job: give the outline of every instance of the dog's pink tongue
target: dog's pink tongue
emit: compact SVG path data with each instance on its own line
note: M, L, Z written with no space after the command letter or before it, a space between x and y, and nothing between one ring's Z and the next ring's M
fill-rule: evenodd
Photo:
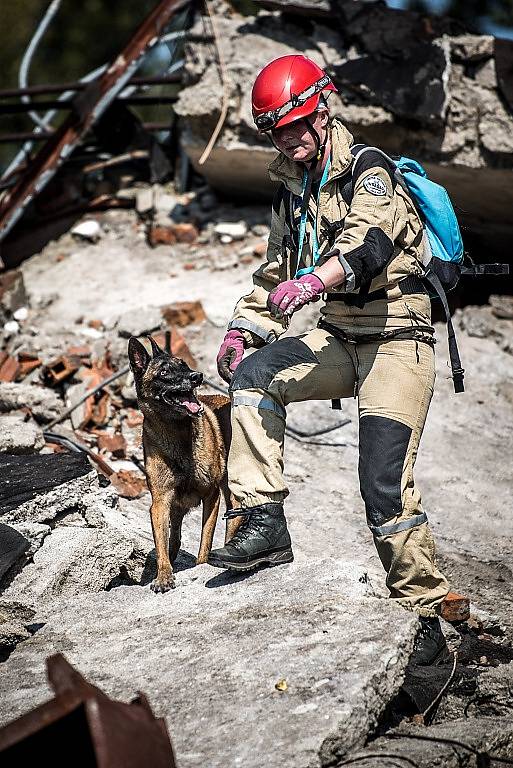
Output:
M191 401L184 399L183 404L191 413L195 413L199 412L201 408L201 404L199 402Z

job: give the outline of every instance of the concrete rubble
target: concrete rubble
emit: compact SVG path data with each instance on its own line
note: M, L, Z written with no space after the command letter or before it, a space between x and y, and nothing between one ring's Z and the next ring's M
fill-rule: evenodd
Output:
M500 41L500 50L493 37L468 34L461 26L444 18L386 8L386 4L340 1L330 5L329 18L322 18L329 4L265 2L258 15L239 15L222 2L217 4L216 22L222 47L225 83L228 93L228 113L222 132L207 162L199 168L198 161L219 117L222 88L211 27L198 17L186 46L185 80L176 109L182 124L181 142L194 166L216 190L239 196L271 195L267 166L276 153L270 143L253 129L250 96L255 77L263 65L274 58L299 51L329 71L340 93L329 96L333 113L341 116L357 141L378 146L391 154L406 154L421 160L435 179L447 187L458 208L459 215L473 236L486 234L488 250L492 241L495 251L507 246L511 231L513 119L502 85L512 76L503 67L500 51L510 52L511 41Z
M44 446L44 440L42 430L35 424L31 422L27 422L24 416L10 415L0 416L0 452L4 452L18 454L32 453L37 451Z
M400 704L404 670L416 623L387 600L382 575L365 523L357 478L357 413L353 401L342 406L351 423L323 437L321 446L287 440L286 472L291 494L287 504L296 563L233 580L209 566L193 567L199 541L199 514L186 517L175 590L159 600L148 587L156 568L149 514L150 497L131 457L142 459L139 418L129 375L109 387L106 408L96 399L72 432L69 420L53 429L63 436L78 437L114 470L110 486L93 468L4 511L2 521L23 536L25 545L1 583L5 605L19 604L27 613L17 618L6 608L0 622L0 653L7 706L0 713L2 723L46 698L43 670L45 655L61 649L75 666L112 695L128 699L138 687L147 693L157 714L166 716L180 766L196 766L215 755L220 764L252 763L255 755L280 765L335 765L365 749L387 751L378 740L398 723L414 713ZM215 354L231 308L248 287L251 272L265 253L266 218L262 208L231 208L225 204L217 221L204 223L205 242L194 245L194 269L190 269L192 247L185 242L150 250L145 223L136 212L107 212L104 225L117 234L92 273L82 270L96 244L71 242L67 234L22 267L31 311L16 340L7 341L8 352L17 362L20 348L43 361L20 382L0 384L0 391L37 393L39 401L49 395L54 406L45 415L61 413L80 380L94 382L125 366L128 323L158 324L157 335L170 323L176 326L171 339L182 355L190 354L209 380L221 384L215 371ZM451 647L461 651L459 671L425 735L450 723L454 737L466 740L463 711L468 705L478 733L483 718L500 755L496 729L490 730L486 718L498 717L508 734L505 677L511 658L513 611L504 597L504 583L511 579L513 528L503 502L513 479L506 463L498 474L495 448L511 425L513 360L506 343L496 344L497 333L512 339L511 309L506 297L492 296L489 306L464 308L458 315L459 339L469 384L466 399L454 398L446 371L445 330L439 325L438 384L418 464L426 506L437 536L440 559L455 592L471 597L471 616L463 633L443 624ZM334 424L341 418L320 401L290 406L290 424L306 432ZM246 222L245 239L222 244L214 224ZM71 300L64 289L48 304L43 296L72 282L77 272L84 281L84 294ZM315 308L307 308L295 318L292 333L300 333L314 324ZM491 331L477 335L461 319L485 313ZM469 513L461 530L462 498L469 511L480 506L480 498L487 498L489 520ZM23 398L3 396L9 420L23 405ZM102 337L96 340L79 335L93 318ZM90 295L102 295L101 312L90 304ZM441 765L451 765L452 755L441 750ZM323 494L319 496L318 467L323 466ZM19 690L20 669L31 671ZM247 717L262 726L248 732ZM441 443L446 452L443 468L438 459ZM152 256L152 273L141 267ZM453 487L453 493L440 495L440 487ZM484 613L500 612L499 623ZM57 449L48 437L44 451ZM215 541L223 539L219 522ZM473 414L469 425L469 397Z
M17 383L12 382L10 383L0 383L0 412L7 412L24 408L28 408L35 419L42 423L48 422L60 415L63 409L63 402L56 393L51 390L31 384Z
M211 766L236 765L284 765L307 766L331 764L351 747L360 745L399 685L415 633L416 620L395 606L365 595L368 590L360 568L327 560L288 566L282 570L279 582L271 569L243 581L230 579L206 566L180 572L180 588L155 601L148 590L140 587L123 587L94 595L79 595L72 600L55 600L37 616L46 625L18 648L3 667L3 689L9 694L0 705L0 723L47 699L42 662L49 651L63 651L71 662L92 681L102 685L108 694L127 699L144 687L158 716L165 715L181 766L200 766L207 757ZM25 670L20 688L20 669ZM247 729L248 717L254 725Z
M127 365L127 337L154 333L162 346L170 328L172 349L204 373L208 391L224 385L216 373L215 357L234 303L249 287L251 274L265 256L270 216L266 166L275 152L253 129L249 103L250 84L264 61L299 49L329 69L341 93L331 101L358 139L420 158L463 207L477 259L494 251L505 261L511 233L511 115L507 109L497 44L491 37L470 35L450 23L390 11L381 3L265 0L259 14L243 16L220 0L215 5L226 67L230 111L207 164L196 164L220 113L220 83L210 31L199 19L187 41L185 85L176 106L182 122L182 144L203 180L183 194L175 184L139 183L120 192L135 208L88 215L17 269L0 277L0 406L0 522L14 542L0 562L0 726L46 699L44 657L61 650L84 675L112 696L127 699L144 690L156 714L166 718L180 768L255 765L315 768L348 764L386 767L413 761L420 768L472 765L476 754L445 744L441 739L458 739L476 751L512 758L513 604L506 588L513 578L513 526L509 506L513 475L508 449L513 431L513 304L498 280L474 305L465 301L466 283L454 301L464 306L454 314L468 387L465 395L454 397L448 373L445 327L437 323L437 385L416 468L425 507L436 536L440 564L454 589L453 624L443 623L450 648L460 654L454 676L439 705L424 719L406 692L405 672L417 626L416 619L388 600L381 565L373 549L358 488L358 417L356 401L344 401L342 415L322 401L290 405L289 425L307 434L334 427L320 438L287 439L285 465L290 495L285 503L296 557L291 565L235 577L195 562L201 526L198 509L186 517L177 568L177 589L158 597L148 589L156 566L141 442L142 417L137 408L132 374L125 373L64 418L64 410ZM31 460L59 462L63 455L70 466L45 473L63 481L32 486L18 498L4 477L32 477ZM318 308L311 306L296 314L289 333L299 334L316 325ZM242 203L245 191L260 194L265 204ZM72 440L92 454L91 462L71 451ZM223 540L223 523L218 522L215 545ZM235 193L237 205L222 196Z

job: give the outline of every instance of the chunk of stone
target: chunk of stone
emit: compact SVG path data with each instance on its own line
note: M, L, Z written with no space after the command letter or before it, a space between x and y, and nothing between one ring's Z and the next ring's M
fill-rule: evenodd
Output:
M153 190L150 186L150 188L137 189L136 200L136 209L139 214L143 215L152 213L154 210L154 197Z
M293 766L297 768L336 764L339 756L364 744L386 706L400 686L417 627L416 618L392 602L369 597L363 571L359 566L334 560L318 560L258 571L241 580L205 565L180 571L177 588L163 596L153 595L148 587L122 587L104 592L57 600L41 608L37 618L46 625L30 639L20 644L2 668L4 696L0 699L0 724L8 721L49 697L44 680L44 657L61 650L93 684L99 680L106 691L130 699L138 689L146 689L155 710L173 724L172 735L178 764L183 768L242 766L249 768ZM259 726L247 729L248 721ZM23 674L23 691L18 683Z
M122 535L120 531L112 528L94 529L71 527L57 527L46 539L43 546L35 553L32 563L28 564L12 582L3 595L7 598L20 598L28 604L38 605L41 601L62 595L70 597L85 592L96 592L107 588L123 569L133 576L143 573L145 557L135 548L134 541Z
M29 542L21 533L3 522L0 525L0 579L19 561L29 547Z
M362 94L366 100L379 103L397 115L422 120L443 119L449 100L447 85L450 74L450 58L447 45L435 43L419 43L405 50L399 58L387 58L378 54L350 59L338 66L333 67L332 73L335 84L340 88L349 87Z
M4 323L10 318L21 308L28 305L28 299L25 288L22 271L18 270L10 270L0 275L0 323Z
M147 308L142 308L125 313L118 318L116 325L118 333L122 338L129 338L132 336L141 336L160 328L162 324L162 317L159 307L149 307Z
M86 220L80 223L71 230L71 234L77 238L91 242L96 242L100 239L102 232L100 225L96 220L90 219L92 220Z
M293 0L293 3L288 0L258 0L257 4L267 9L278 10L291 14L295 14L309 17L334 18L336 15L333 9L333 4L328 0Z
M236 223L228 222L221 222L215 225L214 232L221 238L224 236L232 239L230 240L239 240L244 238L247 234L248 229L245 221L235 222Z
M28 638L32 635L27 628L35 616L35 611L31 608L17 601L11 600L0 599L0 661L2 657L7 651L7 653L21 641Z
M10 383L0 383L0 412L6 412L23 408L28 408L36 419L41 422L48 422L59 416L63 410L64 406L63 402L59 396L52 390L34 385L8 382Z
M173 326L184 327L188 325L204 322L207 318L201 301L180 301L161 308L162 315L166 321L168 325Z
M25 537L29 543L28 549L26 550L25 555L28 558L32 557L43 544L44 540L51 532L51 527L45 524L29 522L20 523L12 525L12 527Z
M32 422L27 422L23 416L13 415L4 415L0 417L0 452L7 452L13 454L24 454L37 452L43 447L45 443L42 431L37 425Z

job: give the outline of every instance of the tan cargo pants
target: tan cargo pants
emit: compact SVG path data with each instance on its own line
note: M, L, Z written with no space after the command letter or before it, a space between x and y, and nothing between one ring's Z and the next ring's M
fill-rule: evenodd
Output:
M413 476L414 465L434 385L434 350L429 344L411 339L356 344L341 341L323 329L317 328L300 337L281 339L253 353L238 366L231 383L233 436L228 462L229 486L239 506L247 508L271 501L280 502L289 494L283 478L283 453L286 407L291 402L359 396L359 467L360 489L366 508L367 522L373 535L378 554L387 573L386 581L391 598L425 616L434 616L449 589L447 581L436 567L434 542Z

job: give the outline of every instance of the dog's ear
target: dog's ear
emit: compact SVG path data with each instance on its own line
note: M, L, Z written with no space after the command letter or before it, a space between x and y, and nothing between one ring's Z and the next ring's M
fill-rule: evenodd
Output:
M149 365L151 359L149 354L141 342L136 337L130 337L128 344L128 353L130 365L134 374L135 375L139 376L143 374Z
M150 342L153 356L154 357L160 356L166 354L164 350L161 348L159 346L155 340L152 336L148 335L147 337Z

